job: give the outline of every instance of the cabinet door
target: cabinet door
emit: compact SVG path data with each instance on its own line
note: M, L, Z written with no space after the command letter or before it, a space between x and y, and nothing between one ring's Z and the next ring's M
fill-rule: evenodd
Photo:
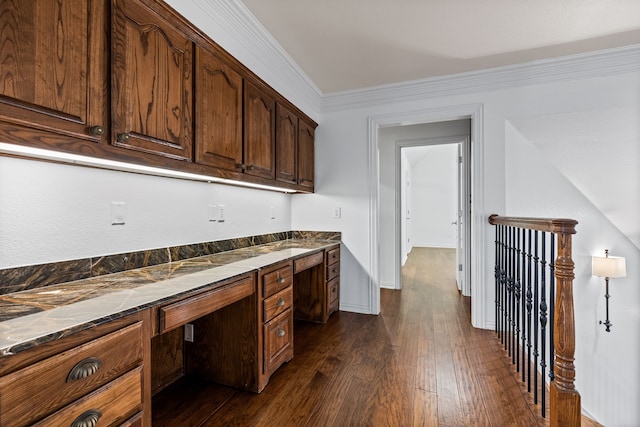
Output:
M179 30L135 0L113 0L112 33L112 116L113 145L177 159L192 160L192 42Z
M275 165L276 167L276 180L294 184L296 184L297 176L297 149L298 127L298 118L288 109L279 103L277 104L276 149Z
M0 120L2 128L19 137L34 140L32 136L15 130L14 125L48 131L78 138L100 141L107 124L104 105L107 56L105 52L106 40L104 32L106 22L104 1L91 2L70 0L1 1L0 16ZM50 145L52 140L40 141Z
M252 84L245 80L244 103L244 155L245 173L251 175L267 178L274 179L275 121L275 100Z
M298 144L298 184L303 187L313 190L314 186L314 127L301 120L299 123Z
M242 77L221 60L201 48L196 47L196 102L195 143L196 162L202 164L230 170L240 171L243 153L242 128Z

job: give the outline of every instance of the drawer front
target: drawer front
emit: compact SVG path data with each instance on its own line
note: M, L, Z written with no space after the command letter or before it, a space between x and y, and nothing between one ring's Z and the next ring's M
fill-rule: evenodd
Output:
M333 279L334 278L339 276L340 272L340 263L335 263L327 266L327 275L326 280L328 281Z
M323 263L324 259L324 252L319 252L300 258L296 259L294 262L294 274L319 264Z
M142 338L142 323L137 323L61 353L0 378L0 425L23 425L52 413L67 404L96 389L141 363L143 355Z
M49 417L34 425L37 426L70 426L74 425L90 426L94 425L103 426L108 426L120 421L121 422L126 420L142 408L142 368L139 367L115 380L92 393L60 410Z
M340 261L340 248L338 247L327 251L327 265L330 265Z
M272 272L262 275L263 287L263 295L265 298L270 296L281 290L286 288L293 284L293 273L290 265L287 266Z
M187 323L233 303L253 294L255 290L255 285L254 276L251 275L210 291L205 292L175 303L166 306L159 309L159 333L163 333Z
M263 302L264 318L265 323L286 310L292 306L293 300L293 287L289 285L289 287L264 300Z
M327 283L327 312L330 313L339 309L339 277L338 277Z
M271 374L284 362L290 360L293 356L293 318L291 309L287 309L281 315L264 325L264 374Z

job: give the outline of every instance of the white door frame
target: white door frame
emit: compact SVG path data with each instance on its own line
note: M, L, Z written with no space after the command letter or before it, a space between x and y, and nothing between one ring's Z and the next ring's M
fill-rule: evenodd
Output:
M483 184L484 168L483 149L483 104L462 105L373 116L368 117L368 145L370 193L369 198L369 232L370 236L369 255L369 306L372 314L380 314L379 239L379 154L378 129L383 127L429 123L471 118L471 192L473 198L471 214L471 238L472 256L470 268L472 273L471 300L471 314L472 326L485 328L485 259L484 242L485 222Z
M395 142L395 225L395 240L394 263L395 289L401 289L402 241L401 227L403 214L401 204L401 194L406 190L402 188L401 172L401 148L411 147L430 146L449 144L462 144L464 148L465 152L469 153L470 135L455 135L453 136L424 138L408 140L399 140ZM464 276L463 285L464 283L463 295L470 296L470 267L470 257L469 244L465 245L463 254L457 254L462 260L464 268L462 272ZM467 185L462 185L463 191L467 193L464 199L466 201L465 206L462 207L461 212L456 214L456 219L460 224L460 218L464 227L464 237L470 236L470 224L468 216L469 208L467 204L470 199L470 189ZM457 194L457 199L460 200L460 194ZM465 176L457 178L464 180ZM456 248L460 244L456 242ZM462 218L458 217L462 214ZM458 268L456 264L456 272Z

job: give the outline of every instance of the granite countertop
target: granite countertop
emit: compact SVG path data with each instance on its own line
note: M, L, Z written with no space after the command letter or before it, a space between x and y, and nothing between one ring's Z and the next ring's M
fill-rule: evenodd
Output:
M288 259L292 259L339 244L336 240L304 239L291 239L162 264L28 290L0 296L0 358L26 350L39 344L61 338L72 333L113 320L162 303L204 288L214 289L225 281Z

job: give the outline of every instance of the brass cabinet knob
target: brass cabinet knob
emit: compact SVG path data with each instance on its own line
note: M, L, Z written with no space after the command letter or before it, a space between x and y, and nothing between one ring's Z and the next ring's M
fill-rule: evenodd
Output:
M240 163L236 165L237 168L243 170L245 170L246 166L244 165L246 164Z
M284 277L278 277L277 282L279 284L280 284L284 283L285 279Z
M104 129L102 126L96 125L97 126L92 126L88 128L89 135L90 134L96 136L100 136L104 134Z
M249 170L254 170L255 168L255 166L253 165L248 165L246 169Z
M97 425L98 421L102 415L100 411L92 409L83 413L76 418L71 425L71 427L93 427Z
M130 138L130 134L128 133L118 133L117 136L117 140L122 143L126 143L128 142Z
M277 332L277 336L280 337L284 337L286 333L284 329L279 329Z
M277 301L277 307L282 307L285 303L284 299L283 298L279 298Z
M69 382L86 378L93 375L98 371L101 366L101 362L98 358L92 357L82 360L72 367L67 377L66 382Z

